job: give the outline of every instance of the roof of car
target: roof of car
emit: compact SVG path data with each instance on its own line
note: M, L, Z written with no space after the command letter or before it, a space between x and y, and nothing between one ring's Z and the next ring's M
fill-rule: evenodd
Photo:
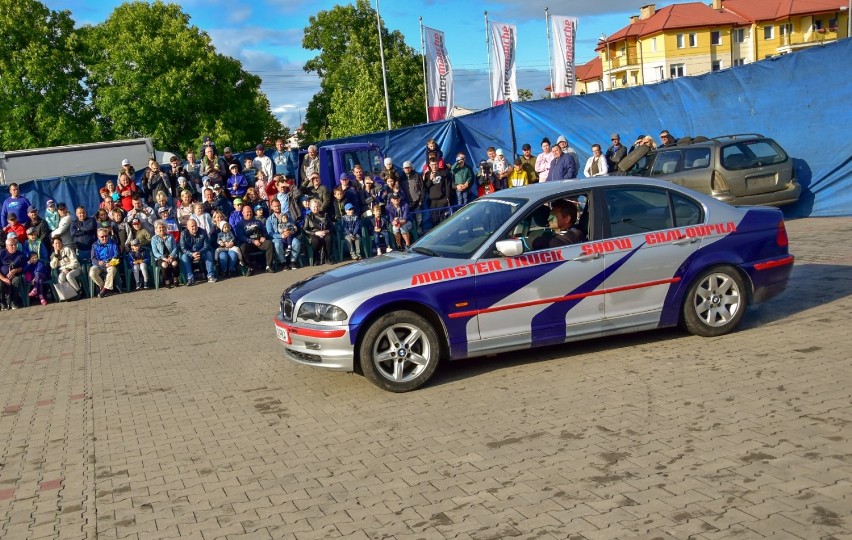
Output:
M640 185L646 187L656 187L680 191L684 189L668 181L658 180L648 177L626 176L619 176L615 177L603 177L553 181L533 184L521 187L498 191L485 196L486 199L511 197L515 194L532 199L544 198L561 193L567 189L582 188L610 187L624 185Z

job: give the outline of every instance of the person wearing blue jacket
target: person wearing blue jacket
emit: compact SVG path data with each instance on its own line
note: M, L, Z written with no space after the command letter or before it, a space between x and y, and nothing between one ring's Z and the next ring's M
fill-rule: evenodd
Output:
M180 259L187 282L187 286L192 286L196 282L192 268L192 262L204 262L208 282L212 283L216 283L215 271L210 241L206 231L199 227L195 219L191 217L187 222L186 228L182 232L180 238Z
M270 202L271 214L266 220L266 230L273 244L277 258L286 271L297 267L301 249L301 243L297 235L298 231L295 221L289 214L281 211L281 202L276 197Z
M411 239L410 232L413 226L412 222L410 221L409 208L408 204L402 200L399 194L395 193L390 196L390 203L387 207L387 213L391 231L396 242L397 248L401 250L406 249L411 246Z
M275 142L276 149L273 153L271 157L273 163L275 175L281 175L289 179L296 180L296 171L298 167L298 152L294 149L286 149L285 142L282 138L278 138Z
M179 252L177 243L172 235L168 233L167 224L162 220L157 220L154 225L155 233L151 240L151 249L154 262L160 269L163 274L164 284L167 288L172 288L173 284L177 284L174 278L177 270L179 258Z
M8 224L7 219L8 213L15 213L19 223L25 227L28 226L29 217L27 211L31 204L27 198L19 196L20 190L17 183L11 183L9 186L9 197L4 200L0 214L0 228L5 228Z
M551 162L549 175L548 176L548 181L565 180L577 178L577 166L576 162L571 154L564 153L558 144L552 151L554 158Z
M248 187L248 182L245 176L239 172L239 163L234 163L230 165L230 175L226 182L226 187L232 198L242 198L245 194Z
M117 266L120 262L119 255L119 248L112 238L110 229L102 227L97 229L97 240L91 245L91 262L92 266L89 272L90 279L101 288L97 295L100 298L106 297L114 291L114 282L117 272ZM104 280L102 274L107 275Z
M254 212L250 206L244 205L242 210L243 212L243 219L234 227L234 231L236 239L242 254L242 261L248 268L247 276L257 269L252 267L251 260L251 255L257 253L263 253L265 262L265 269L268 274L273 272L274 247L272 242L268 239L265 224L254 218Z

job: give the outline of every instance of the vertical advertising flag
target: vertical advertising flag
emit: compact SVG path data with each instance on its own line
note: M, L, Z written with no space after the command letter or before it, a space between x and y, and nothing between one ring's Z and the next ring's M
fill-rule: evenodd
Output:
M427 70L427 94L428 122L439 121L449 118L452 114L453 108L453 77L452 68L446 50L443 32L424 26L425 51Z
M573 17L551 16L551 33L553 56L553 97L564 97L574 95L576 86L575 59L575 39L577 24L577 19Z
M505 103L509 99L516 102L518 98L516 75L516 26L498 22L489 22L490 43L492 62L491 84L493 101L492 105L499 105Z

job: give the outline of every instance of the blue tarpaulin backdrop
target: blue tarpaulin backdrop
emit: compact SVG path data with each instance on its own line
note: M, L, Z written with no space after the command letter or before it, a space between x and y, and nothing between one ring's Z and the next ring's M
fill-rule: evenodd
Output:
M503 148L507 155L519 151L522 143L531 143L534 153L540 150L541 139L546 136L554 142L559 134L565 135L580 156L582 168L594 142L608 147L611 132L618 132L628 146L639 133L657 137L662 128L671 131L676 137L704 135L709 137L738 133L761 133L777 140L795 160L796 175L804 190L799 202L784 209L790 217L852 215L852 141L849 130L852 118L852 70L848 69L852 51L852 40L847 40L703 76L681 78L657 84L555 100L543 100L493 107L464 117L402 129L323 142L319 146L347 142L372 142L381 146L384 155L393 157L397 166L410 159L419 171L425 160L425 142L434 137L450 163L457 151L465 151L473 164L483 158L488 146ZM21 192L42 209L48 198L93 209L100 203L96 187L102 186L107 177L93 175L48 179L23 184Z

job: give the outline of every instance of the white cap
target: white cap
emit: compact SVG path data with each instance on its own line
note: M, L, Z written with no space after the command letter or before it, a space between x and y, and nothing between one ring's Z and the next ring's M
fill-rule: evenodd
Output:
M497 149L496 151L496 155L503 156L503 150L501 149Z
M403 164L403 168L410 168L412 167L412 163L409 161L405 161Z
M568 142L565 136L564 135L560 135L557 140L557 144L563 142Z
M388 157L387 157L385 158L384 159L384 163L387 167L387 165L391 165L393 163L392 158Z
M123 166L130 165L130 163L129 159L123 159L121 165Z

